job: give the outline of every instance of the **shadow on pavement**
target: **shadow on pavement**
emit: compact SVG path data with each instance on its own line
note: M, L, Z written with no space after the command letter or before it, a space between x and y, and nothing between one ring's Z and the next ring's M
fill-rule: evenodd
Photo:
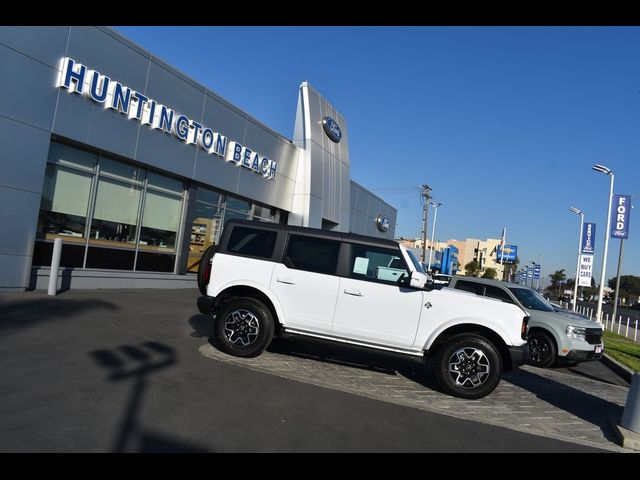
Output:
M0 331L4 333L9 330L15 330L29 327L47 321L52 321L71 318L82 314L88 311L98 309L116 311L120 308L115 304L107 301L96 299L87 300L56 298L30 298L25 300L21 299L7 302L0 302Z
M141 425L138 420L149 375L176 363L176 354L174 349L164 344L152 341L137 345L125 345L113 350L97 350L90 353L97 364L108 371L107 381L115 382L134 378L135 383L120 424L119 430L113 443L112 452L118 453L129 452L205 452L202 448L184 441L178 438L155 432Z
M616 443L616 436L609 425L609 417L620 418L624 408L614 403L559 382L521 369L516 369L504 374L503 380L530 392L540 399L548 403L600 428L604 436L610 441Z
M191 334L192 337L212 337L214 333L213 330L213 321L211 316L199 314L191 317L188 321L190 325L194 330Z

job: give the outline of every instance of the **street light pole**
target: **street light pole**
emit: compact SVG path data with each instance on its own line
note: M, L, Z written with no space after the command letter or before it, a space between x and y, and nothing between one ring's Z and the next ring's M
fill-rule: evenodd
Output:
M429 201L432 197L430 195L431 189L428 185L424 184L421 187L421 198L423 209L423 213L422 244L422 250L421 261L424 263L426 259L426 250L427 232L428 210L428 205Z
M442 203L438 202L439 203L430 202L430 204L434 206L435 211L433 224L432 231L432 240L431 238L432 243L430 252L428 265L427 270L427 272L429 272L431 268L431 264L433 256L434 245L435 237L435 233L438 207L442 205Z
M576 273L574 284L573 309L573 311L576 311L577 300L578 296L578 282L580 262L581 251L582 241L582 237L584 214L582 211L574 207L570 207L569 210L572 212L580 215L580 224L579 237L577 258Z
M603 293L605 278L606 263L608 250L609 231L610 227L612 199L613 195L614 176L613 172L608 168L597 164L592 167L593 170L606 174L610 176L610 186L607 215L607 220L605 232L604 250L603 255L600 281L596 314L596 321L601 322L602 307L603 299Z

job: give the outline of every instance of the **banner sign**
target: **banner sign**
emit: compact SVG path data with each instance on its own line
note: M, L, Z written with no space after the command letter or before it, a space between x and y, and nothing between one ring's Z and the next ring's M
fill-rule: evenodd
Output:
M630 218L629 214L631 209L631 195L613 195L611 218L612 218L610 236L611 238L628 239L629 220Z
M506 245L503 247L497 244L496 249L496 262L501 263L499 262L508 263L515 263L517 256L517 246L513 245Z
M595 223L584 223L583 226L582 237L582 241L581 252L584 254L594 254L595 243L596 225Z
M590 287L591 285L592 270L593 264L593 255L589 255L581 254L580 260L579 281L577 285L582 286Z
M541 267L541 265L537 264L535 264L534 267L534 279L540 279Z

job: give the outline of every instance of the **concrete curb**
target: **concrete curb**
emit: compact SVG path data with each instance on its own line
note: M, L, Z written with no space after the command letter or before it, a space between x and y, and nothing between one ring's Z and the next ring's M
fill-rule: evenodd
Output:
M601 359L602 363L603 363L622 378L628 383L630 384L633 376L635 372L619 362L614 359L605 353Z
M629 430L619 425L619 421L612 417L609 417L609 421L612 428L617 438L620 445L624 448L640 451L640 434Z

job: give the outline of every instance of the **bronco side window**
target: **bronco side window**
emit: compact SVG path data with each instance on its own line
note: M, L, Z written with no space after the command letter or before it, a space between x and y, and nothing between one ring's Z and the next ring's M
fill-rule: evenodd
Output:
M332 240L298 235L290 235L284 259L284 264L290 268L325 274L335 274L336 270L340 246L340 242Z

